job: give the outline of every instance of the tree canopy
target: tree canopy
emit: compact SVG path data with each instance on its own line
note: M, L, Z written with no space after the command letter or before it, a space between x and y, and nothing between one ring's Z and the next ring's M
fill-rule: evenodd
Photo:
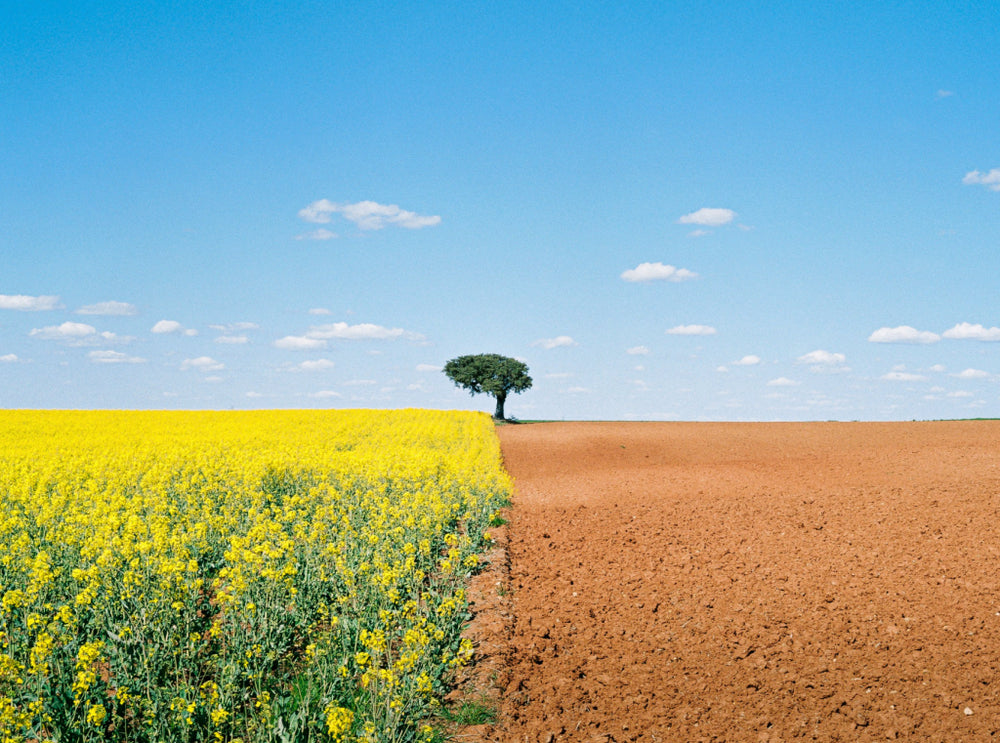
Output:
M519 393L531 387L532 381L526 364L515 359L496 354L476 354L461 356L448 361L445 365L443 371L456 385L469 390L471 394L486 393L496 398L496 409L493 417L498 420L505 420L504 404L509 393Z

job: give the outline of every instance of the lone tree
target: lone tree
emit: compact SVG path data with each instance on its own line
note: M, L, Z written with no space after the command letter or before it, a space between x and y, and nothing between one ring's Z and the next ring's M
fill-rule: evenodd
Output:
M443 371L457 386L468 389L471 394L486 393L496 398L496 410L493 417L498 420L505 420L504 404L509 392L519 393L532 387L532 380L528 373L527 365L515 359L495 354L478 354L461 356L446 362Z

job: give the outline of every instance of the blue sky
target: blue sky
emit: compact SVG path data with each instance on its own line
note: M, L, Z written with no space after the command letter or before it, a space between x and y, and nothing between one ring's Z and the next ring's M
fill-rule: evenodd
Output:
M462 353L496 352L527 361L535 386L508 401L507 412L520 418L736 420L919 419L1000 415L1000 28L993 3L630 3L387 3L49 2L0 4L0 407L91 408L432 407L492 410L492 400L455 389L439 368Z

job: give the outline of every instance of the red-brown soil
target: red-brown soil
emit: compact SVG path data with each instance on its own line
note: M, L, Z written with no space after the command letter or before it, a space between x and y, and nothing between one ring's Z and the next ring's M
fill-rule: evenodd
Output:
M569 423L510 425L498 428L507 468L516 481L509 527L509 621L506 652L492 645L486 655L506 666L492 681L503 687L499 720L487 734L495 741L1000 741L1000 422L745 424L673 423Z

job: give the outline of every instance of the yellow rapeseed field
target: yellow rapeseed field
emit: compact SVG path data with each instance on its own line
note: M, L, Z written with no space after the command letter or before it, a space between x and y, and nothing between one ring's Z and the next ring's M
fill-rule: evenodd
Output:
M454 668L468 661L473 647L459 636L466 614L463 585L489 538L487 528L510 495L490 417L476 412L402 411L0 411L0 741L191 741L408 741L434 738L429 721Z

